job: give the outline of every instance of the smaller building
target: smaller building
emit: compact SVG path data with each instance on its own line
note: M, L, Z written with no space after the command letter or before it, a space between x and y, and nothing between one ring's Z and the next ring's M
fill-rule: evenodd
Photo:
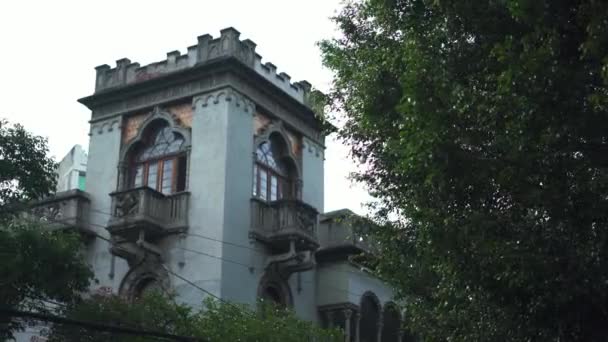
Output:
M61 161L58 165L57 172L58 178L56 191L60 192L77 189L84 191L85 189L87 162L88 157L86 152L81 145L75 145L65 157Z

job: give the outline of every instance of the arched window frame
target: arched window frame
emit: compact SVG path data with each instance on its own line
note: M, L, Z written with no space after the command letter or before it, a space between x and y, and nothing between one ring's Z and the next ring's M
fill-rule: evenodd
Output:
M177 125L174 120L171 113L164 110L159 107L155 107L150 115L141 125L135 138L134 138L122 148L121 153L119 167L119 178L117 186L117 190L125 190L139 186L135 182L135 175L134 173L139 162L135 161L135 156L140 148L148 142L151 134L159 134L155 128L165 126L161 129L167 129L183 138L183 143L180 149L176 152L152 158L141 163L159 162L157 165L157 178L153 188L158 191L168 194L177 192L177 183L175 174L171 176L171 189L167 190L167 186L163 192L162 175L166 160L172 160L172 172L177 172L178 168L183 168L184 175L183 188L178 190L183 191L188 189L188 174L191 145L191 134L189 129L183 128ZM148 170L142 175L143 179L142 185L149 185L148 178ZM183 165L178 165L180 158Z
M287 307L293 307L293 299L290 287L287 281L280 277L276 272L272 271L267 271L264 275L260 280L258 288L257 295L259 299L264 299L266 290L271 288L277 291L281 301L274 303L280 306Z
M397 305L393 302L390 301L385 303L382 309L382 325L381 342L394 342L401 341L401 336L403 333L401 328L402 320L402 313ZM395 318L396 324L395 326L390 326L388 320L392 319L390 318ZM391 313L395 315L394 317L391 317Z
M171 287L170 278L167 272L161 265L160 261L154 258L151 258L138 265L133 265L124 277L121 282L118 293L125 298L127 298L132 301L137 300L145 291L147 286L148 286L153 282L155 287L163 294L169 294Z
M254 140L253 162L254 160L253 171L252 193L254 197L266 201L272 201L284 198L295 199L300 199L302 185L299 159L293 152L293 148L287 132L280 121L270 125L258 136ZM275 161L282 164L285 169L280 171L280 167L275 167L269 165L260 159L258 153L260 148L264 145L270 146L270 152L272 152L272 146L273 142L279 141L283 145L281 149L282 153L274 156ZM273 176L276 177L276 188L273 182Z
M359 306L361 315L358 328L359 330L358 334L361 338L361 341L363 341L363 337L366 336L374 341L378 340L378 335L382 332L383 313L383 309L382 304L378 297L374 293L370 291L366 291L361 297ZM369 298L376 308L378 316L375 322L373 322L374 326L371 335L369 331L364 331L365 327L363 326L363 322L369 317L366 317L367 312L364 311L364 301Z

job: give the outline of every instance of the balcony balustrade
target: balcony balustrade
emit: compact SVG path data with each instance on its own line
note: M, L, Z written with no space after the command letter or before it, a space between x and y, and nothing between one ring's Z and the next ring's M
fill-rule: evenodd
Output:
M134 241L139 238L139 234L143 232L146 237L153 238L185 230L188 226L189 192L182 192L169 195L165 195L153 189L146 187L140 187L132 189L111 193L112 203L112 217L108 225L108 231L114 236L120 237L130 241Z
M95 236L89 225L89 218L90 198L86 193L80 190L68 190L70 191L59 192L54 195L35 202L30 206L29 214L47 223L46 225L49 229L72 230L77 231L87 238Z
M255 198L251 200L251 209L252 223L251 236L258 240L268 244L270 247L280 251L288 250L290 241L295 241L297 250L313 250L318 247L317 230L318 213L315 208L299 200L283 199L271 202L266 202Z
M356 215L348 210L341 211L325 214L321 219L321 226L319 234L320 249L317 253L317 257L332 256L349 255L365 253L374 253L377 249L376 243L371 236L371 228L373 223L369 222L365 219Z

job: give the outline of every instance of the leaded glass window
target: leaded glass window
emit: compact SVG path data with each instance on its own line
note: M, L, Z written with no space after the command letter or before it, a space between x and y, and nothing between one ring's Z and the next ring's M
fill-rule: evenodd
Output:
M283 146L278 146L281 142L271 139L260 144L256 150L256 162L254 166L253 185L253 195L258 198L269 201L274 201L282 198L289 197L292 192L292 181L290 177L289 171L284 162L279 152Z
M151 135L147 140L149 143L141 147L135 156L131 170L131 186L136 187L147 186L165 194L170 194L176 192L185 190L186 159L184 153L184 139L180 134L176 133L168 126L162 126L153 131Z

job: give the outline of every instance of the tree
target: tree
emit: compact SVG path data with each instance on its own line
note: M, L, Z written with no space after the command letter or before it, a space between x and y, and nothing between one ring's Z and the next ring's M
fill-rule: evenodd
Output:
M80 254L81 246L80 236L75 233L71 233L59 231L49 231L44 224L26 220L14 219L0 223L0 309L21 309L32 310L40 312L53 311L61 308L47 309L49 303L59 302L68 303L78 300L80 293L87 290L92 273ZM26 321L0 315L0 340L7 340L13 337L13 332L21 330L25 327Z
M341 335L338 331L320 329L312 323L300 320L291 311L264 305L257 312L243 306L208 299L201 310L196 310L183 304L176 303L173 298L156 293L152 293L132 302L118 296L96 296L75 305L67 310L67 317L77 318L82 321L99 322L115 326L132 327L148 331L160 331L180 336L193 338L202 341L280 341L290 342L327 341L344 341ZM126 342L149 341L151 337L128 336L110 332L98 332L66 325L54 325L49 336L50 341L65 342L76 341L103 342L107 341Z
M47 302L54 301L68 303L77 299L79 292L87 289L92 273L81 257L79 236L65 232L47 230L43 222L38 222L29 218L23 218L20 211L27 208L27 202L53 192L55 184L55 162L47 156L48 149L45 139L30 134L20 125L9 127L6 121L0 119L0 309L15 309L24 308L40 311ZM9 340L13 332L24 328L25 321L0 315L0 340Z
M335 72L330 104L347 118L339 133L351 146L352 155L363 166L355 178L366 183L378 201L374 208L381 227L377 232L383 250L375 261L378 273L396 287L397 295L405 300L410 325L428 341L530 341L596 341L608 336L608 45L607 2L590 0L474 0L364 0L348 3L335 19L342 37L321 42L324 63Z
M47 156L48 152L47 140L42 137L33 135L25 130L23 126L17 124L11 126L5 119L0 119L0 208L5 207L11 203L28 201L41 198L53 192L56 184L55 161Z

